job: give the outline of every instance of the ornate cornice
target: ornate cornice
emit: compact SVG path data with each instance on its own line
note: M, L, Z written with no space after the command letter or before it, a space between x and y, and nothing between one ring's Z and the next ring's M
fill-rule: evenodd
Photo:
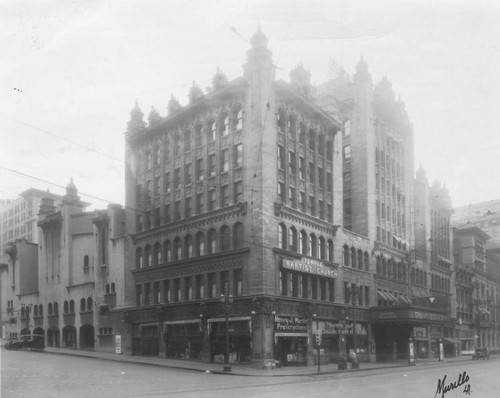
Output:
M335 237L339 226L332 224L299 211L282 204L275 202L275 215L278 217L289 220L296 224L301 224L307 227L317 230Z
M158 227L132 235L133 244L145 243L152 240L156 240L167 237L167 236L180 233L194 229L203 229L202 226L210 225L240 216L245 216L247 213L247 202L244 203L240 203L219 209L212 212L194 216L188 219L180 220L167 225Z
M57 212L46 216L43 220L41 220L36 224L44 230L51 227L54 225L61 224L63 220L61 212Z

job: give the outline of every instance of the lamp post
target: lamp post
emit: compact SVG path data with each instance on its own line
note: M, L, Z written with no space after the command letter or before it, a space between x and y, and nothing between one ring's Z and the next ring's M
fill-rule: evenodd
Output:
M347 286L351 294L353 309L353 348L356 356L357 344L356 320L356 303L358 295L358 291L360 287L360 283L349 283L351 284L347 284ZM354 367L354 363L353 361L353 365Z
M223 372L231 372L231 366L229 363L229 315L233 301L232 295L228 294L228 288L226 283L224 290L224 294L221 293L220 300L223 305L224 312L225 316L225 350L224 363Z

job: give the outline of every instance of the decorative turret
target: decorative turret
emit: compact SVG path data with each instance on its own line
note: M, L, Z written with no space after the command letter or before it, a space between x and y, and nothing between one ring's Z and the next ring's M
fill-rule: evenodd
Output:
M192 86L189 91L189 103L192 104L199 100L203 98L203 92L201 88L193 81Z
M247 61L244 67L244 75L249 81L256 76L252 73L257 73L261 76L265 76L267 81L270 82L275 80L275 67L272 62L272 54L268 47L268 39L262 31L259 23L257 30L252 37L250 41L251 47L247 52Z
M395 103L395 94L391 83L385 75L381 80L376 86L374 90L375 97L379 99L388 104L392 104Z
M169 116L173 115L173 114L182 108L177 98L172 94L167 107Z
M66 196L78 196L78 191L76 185L74 184L73 177L71 177L70 182L67 186L66 189Z
M162 119L158 111L153 107L152 107L150 112L148 118L149 125L150 127L158 124Z
M144 115L138 104L138 103L137 99L134 107L131 111L130 116L131 114L131 118L128 123L127 132L130 133L134 133L138 132L142 130L146 127L146 124L143 119Z
M364 56L361 56L356 67L356 72L353 77L353 81L356 82L366 81L371 83L371 76L368 70L368 66L366 62L363 57Z
M212 80L212 84L213 90L218 90L222 88L227 85L228 81L227 77L218 67Z
M304 96L309 97L311 93L312 88L311 81L311 72L305 69L301 63L294 68L292 70L290 74L290 78L292 87L298 92Z
M421 183L427 185L428 185L428 182L424 168L423 169L422 164L419 164L419 167L417 171L416 172L416 181L417 183Z

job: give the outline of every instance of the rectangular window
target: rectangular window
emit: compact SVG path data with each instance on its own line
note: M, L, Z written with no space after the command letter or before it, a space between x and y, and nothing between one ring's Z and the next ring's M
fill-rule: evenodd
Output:
M284 170L285 170L285 153L284 149L280 144L278 147L278 165L279 169Z
M136 285L136 304L137 306L141 306L142 304L142 286L140 285Z
M144 294L144 305L149 305L150 303L150 292L151 294L150 287L150 283L146 283L144 286L145 289Z
M155 304L159 304L160 302L160 283L158 282L154 282L154 290L153 303Z
M233 275L234 281L233 280L234 294L236 296L241 296L242 294L242 271L241 269L237 269L233 271Z
M313 300L317 300L318 298L318 290L317 281L317 277L313 276L312 278L311 276L311 288L312 298Z
M219 292L221 295L224 294L226 295L230 293L229 290L229 285L228 287L229 280L228 275L228 271L224 271L220 272L220 290Z
M289 168L288 170L289 174L295 175L296 171L295 153L290 151L288 153L288 162Z
M234 165L234 169L235 168L241 167L243 164L243 153L242 144L238 144L234 146L233 159Z
M171 302L172 298L171 299L170 281L166 280L168 281L164 281L164 302Z
M184 170L184 183L187 185L192 183L192 164L190 163L188 164L186 164Z
M171 222L171 208L170 204L166 204L164 207L164 216L165 224L167 224Z
M160 226L161 220L160 209L159 207L154 209L154 227Z
M304 192L300 192L299 195L299 206L301 211L305 213L306 211L306 197Z
M299 157L299 177L301 180L305 180L306 168L306 163L304 158L303 157Z
M204 210L204 195L201 193L196 196L196 213L199 214L203 214Z
M316 205L314 196L310 196L309 201L309 212L312 216L316 216Z
M210 177L214 177L216 174L216 161L215 154L212 154L208 156L208 172Z
M220 191L221 197L220 196L221 203L221 207L224 207L229 206L230 200L229 190L229 186L227 185L223 185L225 186L222 186Z
M205 275L197 275L196 278L197 299L203 299L204 297L204 280L203 276Z
M194 299L193 298L193 293L191 277L185 277L184 279L184 283L185 299L186 301Z
M242 181L238 181L234 183L234 203L243 203L243 183Z
M173 280L174 284L174 301L181 301L182 299L182 292L181 287L180 280L181 279L177 278Z
M229 150L226 149L226 150L221 151L221 172L228 172L229 170Z
M344 145L344 159L345 161L350 159L351 157L351 147L350 145L346 145L345 147Z
M284 183L280 183L282 182L278 183L278 199L279 203L285 203L285 187Z
M142 192L142 185L138 184L136 187L136 201L137 203L141 203L142 201L142 197L143 193Z
M333 213L332 206L331 204L327 204L327 220L328 222L333 223Z
M320 188L324 188L324 172L323 168L319 167L318 170L318 185Z
M329 296L328 301L333 302L335 301L335 293L334 284L334 280L330 279L329 280L328 282L329 286Z
M291 207L296 208L296 192L294 188L290 187L289 186L288 193L288 203Z
M216 190L214 189L212 189L208 191L209 198L208 205L208 210L211 211L215 209L216 207Z
M180 201L176 201L174 205L174 220L176 221L181 219L181 203Z
M170 174L169 172L168 172L164 174L164 189L166 193L169 193L171 189Z
M178 168L174 170L174 189L176 189L180 188L181 180L181 170L182 169Z
M195 177L197 181L203 181L204 177L204 159L198 159L196 160L195 171L196 175Z
M185 217L191 217L192 215L192 199L193 198L189 197L185 199Z
M318 208L319 218L321 219L325 219L324 203L323 201L319 201L318 204Z
M310 162L309 163L309 181L311 184L315 184L315 167L314 163Z
M216 286L216 277L215 273L209 273L208 276L208 286L209 290L208 295L209 293L209 298L215 298L217 297Z
M332 193L333 191L333 179L332 174L333 173L327 172L327 192Z

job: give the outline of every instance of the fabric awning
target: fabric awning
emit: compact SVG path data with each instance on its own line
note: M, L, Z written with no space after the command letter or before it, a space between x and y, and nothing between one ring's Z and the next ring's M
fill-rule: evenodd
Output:
M447 338L443 338L443 342L445 343L452 344L461 344L461 340L457 338L445 337Z
M411 304L410 305L412 304L411 300L404 296L401 296L399 297L400 301L401 301L407 304Z
M387 292L386 294L389 298L391 301L396 302L398 301L397 297L391 293Z
M490 313L491 312L486 309L487 308L482 307L478 307L478 309L480 313L489 315Z
M379 290L378 292L377 290L378 297L382 299L382 300L391 301L391 299L386 295L387 294L383 292Z

